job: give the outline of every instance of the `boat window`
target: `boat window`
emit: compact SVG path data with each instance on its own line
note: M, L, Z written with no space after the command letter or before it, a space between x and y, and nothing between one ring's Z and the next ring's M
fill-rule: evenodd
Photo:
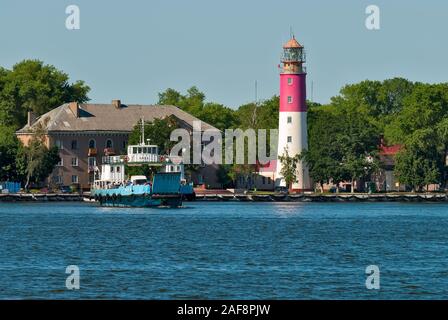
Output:
M117 166L116 171L118 173L120 173L120 168L121 167Z
M110 172L113 173L114 172L114 168L112 165L110 168Z
M143 147L143 153L147 154L145 153L147 153L147 148L145 147Z
M137 153L137 147L133 147L132 149L133 149L132 153L135 154Z
M147 180L143 179L137 179L139 180L134 180L134 185L143 185L147 183Z
M138 153L141 154L142 153L142 149L140 146L138 149Z

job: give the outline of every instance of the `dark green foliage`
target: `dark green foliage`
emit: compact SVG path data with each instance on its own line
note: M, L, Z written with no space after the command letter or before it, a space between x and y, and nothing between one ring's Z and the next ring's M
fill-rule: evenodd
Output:
M15 131L13 127L8 127L0 125L0 181L8 180L13 181L18 178L15 161L16 159L19 142L15 135Z
M68 82L68 75L51 65L44 65L43 61L35 60L25 60L13 66L12 70L7 70L0 67L0 124L20 128L26 123L27 111L31 110L40 115L66 102L77 101L81 103L88 101L87 93L91 89L82 81L78 81L72 84Z
M170 141L170 137L171 133L174 129L179 128L179 126L175 117L167 117L163 119L155 119L151 122L145 122L144 126L145 140L145 144L148 144L148 138L149 140L149 144L157 145L159 148L159 154L168 154L170 149L175 145L175 142ZM134 128L129 137L129 144L135 145L140 143L141 135L141 123L137 123Z
M224 165L219 165L217 172L217 178L220 183L221 183L223 188L229 188L234 186L235 182L235 175L233 174L233 170L232 165L228 165L222 164Z
M368 176L377 169L378 165L375 157L377 151L379 139L379 131L373 124L366 121L366 117L359 111L357 107L344 100L338 107L333 106L312 108L309 114L309 149L303 152L302 156L309 166L310 171L310 175L315 182L322 185L331 181L335 183L346 180L351 181Z
M284 179L285 179L286 185L290 190L291 188L293 183L297 183L297 171L297 167L298 163L300 160L300 155L290 156L288 151L289 150L285 148L284 153L279 157L282 167L280 172Z
M35 183L38 184L46 179L51 173L56 165L60 160L58 148L54 146L49 149L45 146L43 136L37 131L34 136L30 141L28 146L19 145L16 161L17 171L23 178L24 186L27 191L31 183Z
M187 94L184 95L177 91L170 88L159 94L159 99L158 104L167 105L174 105L221 130L235 127L238 121L234 110L217 103L209 103L205 102L205 94L199 91L198 88L194 86L187 90Z

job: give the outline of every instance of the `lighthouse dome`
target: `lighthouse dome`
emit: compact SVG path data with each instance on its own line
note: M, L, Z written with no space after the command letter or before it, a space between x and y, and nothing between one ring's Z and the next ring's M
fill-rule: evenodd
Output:
M288 42L283 45L284 50L285 49L294 48L303 48L303 46L296 40L294 36L293 36Z

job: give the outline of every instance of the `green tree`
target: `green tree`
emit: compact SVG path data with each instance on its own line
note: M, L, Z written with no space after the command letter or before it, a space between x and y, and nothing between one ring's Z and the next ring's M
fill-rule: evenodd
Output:
M218 182L221 183L222 187L225 188L229 188L234 186L235 184L235 176L233 173L232 169L232 165L228 165L224 164L223 165L219 165L218 167L217 174L216 172Z
M157 104L166 105L174 105L189 113L203 121L208 123L217 128L223 130L236 127L238 120L234 110L227 107L221 104L205 101L206 95L194 86L187 90L185 95L175 90L170 88L159 94L159 99Z
M11 71L0 67L0 124L11 126L18 128L22 126L26 123L27 111L31 110L40 115L64 103L71 101L77 101L82 103L88 101L87 93L91 89L82 81L77 81L74 83L70 84L68 75L61 71L50 65L44 65L43 61L35 60L24 60L14 65Z
M149 144L157 145L159 148L159 153L163 155L164 154L168 154L171 149L175 144L175 142L170 141L171 132L175 129L179 127L178 121L176 117L172 116L169 116L162 119L157 119L157 118L150 122L146 121L144 124L144 133L145 143L146 145L149 139ZM139 144L141 139L141 124L140 122L135 125L133 130L129 136L129 144Z
M342 157L341 151L335 143L335 137L340 132L340 128L338 124L338 118L335 114L334 107L325 106L320 108L311 108L308 113L308 132L309 148L303 151L302 156L309 168L310 178L320 186L320 190L323 191L323 184L333 181L336 185L342 178L340 168L340 160Z
M285 148L284 153L280 156L279 157L282 167L280 172L284 179L289 190L290 189L292 188L292 184L298 182L297 175L298 174L297 170L297 166L301 156L298 154L294 156L290 156L287 148Z
M19 145L19 141L16 137L14 128L0 125L0 181L5 180L15 180L19 178L17 174L16 166L15 162Z
M17 152L16 165L18 173L24 177L24 186L27 191L31 183L36 183L38 184L45 180L51 173L56 165L60 160L59 153L59 149L55 146L48 149L45 144L45 137L43 129L38 127L36 128L32 138L27 146L20 144Z
M385 136L388 141L392 143L405 143L408 137L413 134L416 130L428 128L432 128L438 124L443 119L448 116L448 84L440 84L434 85L418 83L414 86L412 93L403 99L403 108L385 128Z
M438 143L439 137L437 132L431 128L416 130L407 140L402 150L396 155L395 160L396 163L394 171L399 181L407 185L411 186L413 191L421 191L423 186L426 186L433 183L437 183L440 181L441 173L440 168L445 166L444 159L439 158Z
M342 156L340 163L344 178L351 181L351 192L354 193L354 182L358 179L368 176L374 172L378 167L376 157L380 133L374 125L366 120L363 114L359 112L356 105L348 105L337 110L339 130L335 137L335 144L341 151Z
M234 110L228 108L223 105L215 103L207 103L203 105L202 109L198 112L196 116L203 121L210 124L216 128L224 132L226 128L227 129L236 127L238 123L238 120Z
M322 191L324 183L332 182L337 185L340 181L352 181L352 192L354 192L354 181L368 176L378 168L378 162L376 158L376 153L378 146L379 131L375 125L367 120L365 112L353 101L340 100L336 105L324 106L317 106L309 110L309 148L301 154L304 160L308 164L311 178L320 185Z
M411 94L414 88L414 83L402 78L394 78L383 81L384 82L367 80L356 84L345 85L340 91L340 95L332 98L332 104L336 106L343 104L357 104L359 110L365 114L367 120L382 130L394 119L395 115L399 113L403 108L405 98Z

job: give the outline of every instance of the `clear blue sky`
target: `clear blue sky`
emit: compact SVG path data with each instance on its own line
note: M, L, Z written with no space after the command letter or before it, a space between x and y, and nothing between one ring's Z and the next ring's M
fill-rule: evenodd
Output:
M268 98L278 92L278 66L282 43L288 39L291 26L297 39L307 47L308 91L310 97L310 82L314 81L314 100L325 104L345 84L367 79L383 79L399 76L415 81L432 82L448 82L448 1L440 0L417 1L413 0L312 0L129 0L125 1L79 0L41 0L37 1L0 0L0 65L9 68L15 63L26 58L38 58L67 72L72 80L83 79L92 88L90 95L93 102L105 102L118 98L127 103L153 103L157 101L157 93L169 87L183 91L194 84L206 93L208 101L221 102L233 108L254 99L254 80L259 81L259 98ZM381 10L381 30L371 32L365 28L365 7L370 4L378 5ZM72 3L78 5L81 12L81 30L70 31L65 28L65 8Z

